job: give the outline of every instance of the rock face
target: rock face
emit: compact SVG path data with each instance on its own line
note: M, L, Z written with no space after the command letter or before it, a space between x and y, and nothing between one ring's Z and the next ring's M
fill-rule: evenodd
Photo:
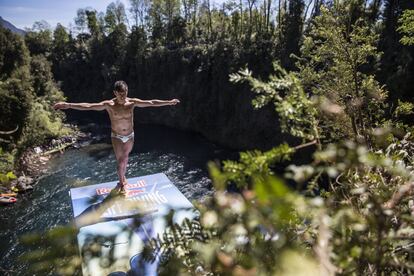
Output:
M33 178L26 176L19 176L17 180L17 185L20 189L25 191L28 190L33 189L31 185L33 182Z
M30 177L26 176L21 176L16 179L12 181L11 180L12 191L16 192L23 193L27 191L33 190L32 184L34 181L34 179Z
M281 135L278 123L277 116L272 108L268 107L260 110L254 110L251 105L251 92L244 89L240 91L212 90L206 89L199 91L179 90L170 89L172 90L153 97L157 97L163 99L169 99L176 98L180 99L181 103L175 106L169 106L158 108L136 108L135 121L143 123L159 124L200 133L208 139L224 146L236 149L268 148L277 144L289 138ZM141 98L151 99L155 92L148 95L143 95L137 92ZM133 90L132 97L135 94Z
M229 82L229 74L237 71L244 65L234 64L233 51L221 49L223 53L220 57L217 53L203 54L194 51L188 52L179 51L166 54L153 55L150 62L144 62L127 73L130 90L130 97L137 97L143 99L170 99L177 98L182 102L175 106L169 106L158 108L137 108L135 119L139 122L160 124L200 133L213 142L235 149L250 149L257 148L266 149L292 138L281 134L276 113L271 105L259 110L254 110L251 103L254 95L247 84L234 84ZM268 75L267 69L271 62L266 60L256 53L252 53L250 57L244 58L252 61L249 66L253 71ZM270 55L263 52L262 56L266 57Z
M266 51L259 53L252 51L242 58L236 57L235 49L222 48L206 53L201 50L193 49L181 49L174 51L167 51L153 52L144 58L129 60L117 78L125 80L129 86L129 97L136 97L142 99L178 99L182 102L175 106L166 106L158 108L136 108L135 122L153 124L158 124L189 131L198 132L213 142L230 148L242 150L255 148L268 149L284 141L292 140L292 138L282 134L279 127L277 115L272 104L259 110L254 110L251 103L254 95L249 86L245 84L234 84L229 82L229 74L236 72L247 63L252 71L257 75L268 76L271 65L270 54ZM107 115L87 114L76 112L70 112L80 118L88 116L97 116L103 121L108 122ZM98 97L107 99L113 97L111 89L107 88L103 96ZM83 95L80 91L77 96Z

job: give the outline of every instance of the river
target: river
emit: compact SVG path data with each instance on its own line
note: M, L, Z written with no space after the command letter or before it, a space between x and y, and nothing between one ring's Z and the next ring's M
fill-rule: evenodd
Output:
M34 186L34 190L29 194L19 197L18 202L11 206L1 207L0 218L0 275L28 275L28 264L18 260L20 256L28 249L19 242L19 237L25 234L35 232L44 232L58 225L64 225L72 221L72 209L68 190L75 187L116 180L116 163L109 136L104 136L100 140L78 149L71 149L49 161L48 173L40 178ZM237 154L212 144L197 134L180 131L160 126L141 125L136 127L135 145L130 155L127 177L139 176L161 172L165 173L186 197L191 200L199 200L212 193L212 184L208 177L206 165L208 161L235 158ZM52 267L49 274L54 274Z

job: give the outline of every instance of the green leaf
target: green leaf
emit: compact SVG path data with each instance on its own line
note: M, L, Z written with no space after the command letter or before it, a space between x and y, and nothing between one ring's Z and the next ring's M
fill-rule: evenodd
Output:
M17 178L15 174L14 173L10 171L10 172L7 173L6 176L8 179L16 179Z
M259 200L264 202L268 201L272 199L279 198L286 196L289 192L289 190L281 179L277 177L273 176L256 176L252 179L254 179L254 190Z

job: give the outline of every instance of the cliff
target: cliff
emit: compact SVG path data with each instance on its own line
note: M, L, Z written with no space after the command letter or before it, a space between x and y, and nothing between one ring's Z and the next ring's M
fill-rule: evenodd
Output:
M141 60L124 73L130 88L130 97L137 97L143 99L167 99L180 98L181 104L169 107L137 109L135 118L138 122L160 124L200 133L210 140L230 148L241 149L248 149L257 148L266 149L279 143L292 139L281 134L276 113L271 105L259 110L254 110L251 104L253 93L248 85L233 84L229 82L229 74L238 70L244 65L234 62L232 49L217 51L206 54L193 49L153 53L149 59ZM254 71L266 75L271 62L265 59L266 54L251 53L242 59L250 61L251 67ZM220 56L217 52L221 52Z
M105 66L94 71L93 81L89 81L78 83L84 87L77 92L65 91L69 101L96 101L112 98L112 85L115 80L121 79L126 81L129 86L129 97L136 97L142 99L170 99L177 98L182 102L178 105L155 108L137 108L135 119L137 123L157 124L200 133L208 139L218 144L235 149L268 149L284 141L292 140L292 138L281 134L276 113L271 105L259 110L254 110L251 104L254 95L248 85L234 84L229 82L229 74L237 71L247 65L257 75L265 77L269 75L272 61L271 44L249 50L238 50L236 46L226 44L213 47L187 47L174 50L162 48L156 48L132 58L126 58L119 73L109 79L100 72L106 72ZM75 112L76 117L96 116L101 120L107 121L107 116L89 113L88 115Z

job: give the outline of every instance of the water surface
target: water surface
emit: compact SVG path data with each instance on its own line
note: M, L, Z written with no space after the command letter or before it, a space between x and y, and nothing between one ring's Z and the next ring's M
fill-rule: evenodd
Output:
M27 275L28 264L18 261L19 256L28 249L19 243L19 237L27 233L36 232L44 232L58 225L63 225L72 221L72 210L68 191L74 187L89 185L116 180L116 162L108 134L100 141L81 148L68 150L63 154L49 161L49 173L41 178L35 186L33 192L20 198L17 204L0 208L0 275ZM208 177L206 166L209 160L221 160L234 157L236 154L219 147L209 142L198 135L158 126L143 126L136 127L135 145L130 155L127 177L132 177L162 172L166 174L184 195L191 200L199 200L212 193L211 182Z

